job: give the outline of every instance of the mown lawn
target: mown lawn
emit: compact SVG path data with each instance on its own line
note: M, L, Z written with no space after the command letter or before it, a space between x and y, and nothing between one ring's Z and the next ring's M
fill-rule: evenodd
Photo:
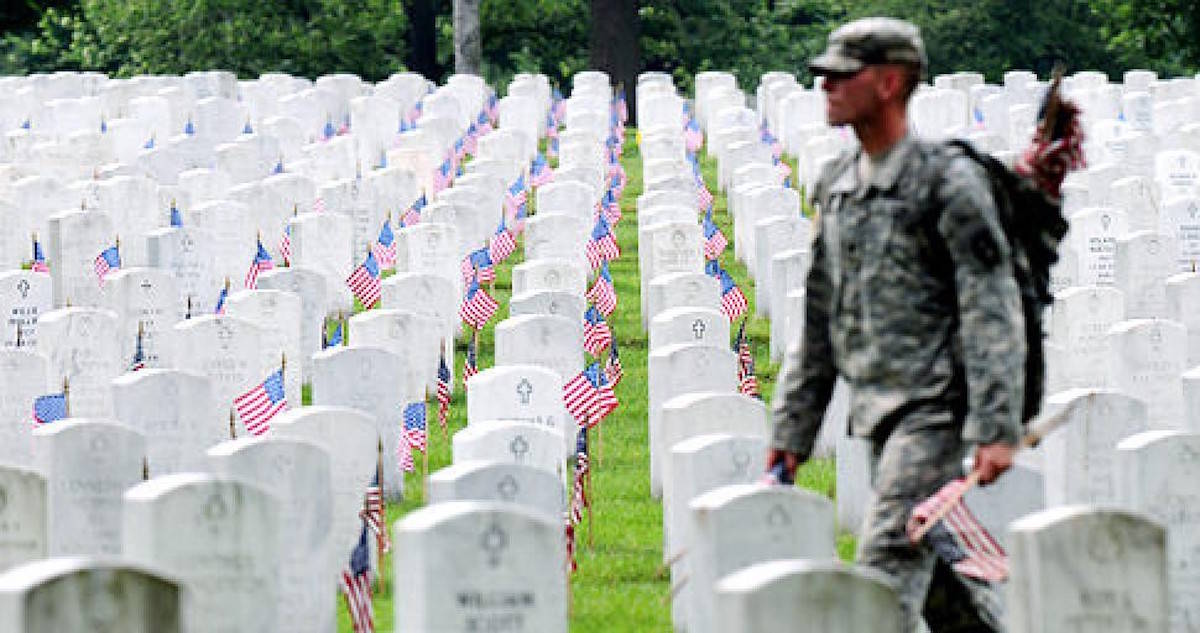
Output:
M646 378L647 338L640 326L636 199L642 190L642 165L635 141L635 129L627 132L623 162L629 181L621 199L623 217L617 231L623 257L611 266L620 304L610 321L617 339L625 376L617 391L622 406L602 424L602 431L592 439L593 476L592 513L578 532L578 570L571 579L571 631L578 633L622 631L670 631L669 579L662 569L662 506L650 497ZM769 328L767 320L751 318L747 326L764 397L770 400L778 366L769 362L767 345ZM798 474L799 484L831 497L835 494L836 477L832 460L817 460L805 465ZM382 572L386 582L374 596L377 631L393 631L393 583L389 557L383 557ZM716 162L701 155L702 175L716 196L714 217L732 242L732 229L725 196L716 191ZM388 506L389 525L424 504L421 472L406 477L407 500ZM451 463L450 443L431 419L429 467L432 472ZM511 268L522 260L520 251L498 271L494 295L501 304L498 319L506 315L511 289ZM733 260L731 243L721 263L744 289L753 315L754 294L744 267ZM460 384L452 402L448 433L465 427L465 399ZM481 333L479 355L480 368L493 366L493 338L490 326ZM839 538L838 551L847 560L853 553L853 539L845 534ZM456 374L460 376L466 345L462 340L455 347ZM339 605L339 632L352 631L344 606Z

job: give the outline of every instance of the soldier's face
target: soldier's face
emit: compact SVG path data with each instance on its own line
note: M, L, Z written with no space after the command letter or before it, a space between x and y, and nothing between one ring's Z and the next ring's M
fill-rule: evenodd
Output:
M845 125L854 125L873 116L879 107L877 86L878 78L878 69L873 66L867 66L854 73L834 73L825 75L822 87L826 94L828 124L832 126Z

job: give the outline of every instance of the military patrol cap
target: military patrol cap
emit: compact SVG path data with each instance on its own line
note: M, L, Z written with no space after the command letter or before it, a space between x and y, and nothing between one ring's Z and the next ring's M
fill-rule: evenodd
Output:
M815 75L821 75L857 72L868 65L893 63L917 66L922 72L927 67L927 60L922 40L918 28L911 23L898 19L882 17L871 17L853 21L838 28L829 36L827 48L823 53L809 62L808 67Z

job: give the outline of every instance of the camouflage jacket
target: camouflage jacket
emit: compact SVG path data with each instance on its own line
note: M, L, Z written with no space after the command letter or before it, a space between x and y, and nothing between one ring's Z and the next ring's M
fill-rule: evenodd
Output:
M900 141L865 184L860 184L857 150L827 164L813 192L817 210L802 337L787 350L773 406L775 428L772 446L809 456L838 374L851 386L850 429L854 435L884 439L901 421L910 426L960 425L966 442L1019 441L1025 350L1022 304L1011 266L1008 244L998 219L984 169L969 158L910 136Z

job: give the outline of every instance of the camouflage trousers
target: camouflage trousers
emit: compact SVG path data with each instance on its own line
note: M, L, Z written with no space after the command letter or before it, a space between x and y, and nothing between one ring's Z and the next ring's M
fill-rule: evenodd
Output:
M954 427L908 428L902 423L885 440L872 442L872 484L877 498L867 510L859 543L858 558L860 563L885 573L894 580L906 622L905 632L916 633L923 631L922 618L932 633L1004 633L997 585L960 576L940 560L931 548L925 545L911 545L906 535L905 526L913 507L933 494L947 482L963 474L962 462L967 449L959 437L960 430Z

